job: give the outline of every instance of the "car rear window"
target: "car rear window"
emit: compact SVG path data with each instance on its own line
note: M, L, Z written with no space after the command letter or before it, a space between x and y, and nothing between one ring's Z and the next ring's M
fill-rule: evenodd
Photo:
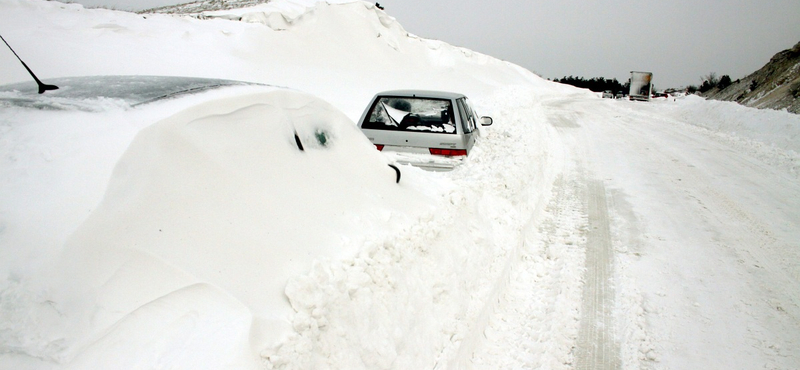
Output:
M362 128L371 129L425 132L447 134L456 134L456 128L453 108L450 100L442 99L407 97L396 97L388 96L377 99L371 108L364 123L362 123Z

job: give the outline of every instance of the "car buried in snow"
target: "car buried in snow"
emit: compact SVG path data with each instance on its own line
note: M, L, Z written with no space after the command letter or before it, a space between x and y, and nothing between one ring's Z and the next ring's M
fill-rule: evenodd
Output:
M480 126L490 126L493 122L492 118L487 116L479 117L475 112L468 98L462 94L449 92L416 90L396 90L378 93L372 99L359 120L359 128L376 147L399 163L408 164L428 170L441 171L452 170L468 156L480 134Z

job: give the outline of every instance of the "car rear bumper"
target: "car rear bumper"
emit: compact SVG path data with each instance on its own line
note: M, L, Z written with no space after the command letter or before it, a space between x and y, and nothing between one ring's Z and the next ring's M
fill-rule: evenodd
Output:
M463 163L465 157L449 157L426 154L408 153L388 151L382 152L393 162L406 165L410 165L430 171L451 171L457 166Z

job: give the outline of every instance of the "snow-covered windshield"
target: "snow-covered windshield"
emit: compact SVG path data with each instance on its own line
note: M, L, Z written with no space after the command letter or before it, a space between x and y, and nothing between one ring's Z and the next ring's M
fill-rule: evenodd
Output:
M362 124L362 128L372 129L393 130L413 131L455 134L456 128L453 116L453 108L450 100L443 99L401 97L380 97L373 105L368 115L368 120Z
M20 106L51 110L74 109L92 111L102 110L102 106L114 105L116 106L131 107L181 95L195 93L226 86L248 85L252 83L231 80L168 76L85 76L75 77L47 79L46 83L56 85L60 89L38 94L38 87L33 81L0 86L0 106Z

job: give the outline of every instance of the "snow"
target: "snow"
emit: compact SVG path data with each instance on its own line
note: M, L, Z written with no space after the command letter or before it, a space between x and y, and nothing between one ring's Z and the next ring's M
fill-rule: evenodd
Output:
M27 369L164 368L400 369L593 368L612 369L750 368L795 369L800 361L800 253L799 116L688 97L644 103L601 99L589 92L546 81L515 65L445 43L416 37L371 3L279 0L251 8L203 13L202 17L133 14L40 0L5 0L0 5L4 37L45 83L73 76L176 76L245 81L256 85L231 85L142 104L101 87L71 96L68 82L60 92L32 98L21 91L0 91L0 368ZM450 172L430 172L402 165L400 183L389 165L394 159L375 150L354 124L375 92L398 89L448 90L467 94L482 114L494 117L467 160ZM10 52L0 54L0 84L24 82L30 77ZM43 104L19 103L34 98Z

